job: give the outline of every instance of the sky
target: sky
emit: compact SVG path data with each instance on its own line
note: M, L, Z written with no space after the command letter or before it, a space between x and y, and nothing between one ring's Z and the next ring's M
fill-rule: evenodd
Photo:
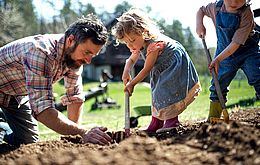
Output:
M150 17L155 18L153 19L158 20L163 17L167 22L167 23L171 24L173 20L179 20L184 28L190 27L191 30L194 36L197 40L200 40L196 33L196 13L198 9L202 6L214 1L216 0L127 0L128 3L135 7L145 10L145 6L150 6L152 9L151 13L149 13ZM90 3L95 7L97 14L101 11L114 12L114 8L125 0L82 0L81 2L84 4ZM213 23L208 17L204 17L204 24L206 27L207 31L205 39L209 47L214 46L215 48L216 42L216 38L215 29ZM38 10L38 14L43 14L44 10L49 6L43 6L42 0L34 0L34 4ZM260 8L260 0L251 0L252 5L251 6L252 10ZM58 11L63 5L63 0L52 0L57 4L55 5ZM44 13L45 17L51 17L51 14L56 12L49 12L50 8L47 13ZM260 26L260 17L254 19Z

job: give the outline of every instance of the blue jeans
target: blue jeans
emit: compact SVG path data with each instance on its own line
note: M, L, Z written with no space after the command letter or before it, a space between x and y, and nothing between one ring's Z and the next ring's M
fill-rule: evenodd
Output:
M225 100L227 99L228 87L235 76L239 68L240 69L241 68L245 74L248 80L249 85L253 86L255 88L256 94L259 98L260 94L260 59L259 54L249 55L243 54L243 55L235 57L231 56L221 62L219 70L218 77L222 93ZM211 84L210 91L211 91L210 98L213 102L214 101L218 100L217 94L215 90L215 86L213 85L214 81L211 81L212 86Z

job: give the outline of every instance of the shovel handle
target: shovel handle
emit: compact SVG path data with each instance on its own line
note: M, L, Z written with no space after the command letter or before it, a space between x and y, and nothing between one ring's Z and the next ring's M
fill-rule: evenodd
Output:
M216 90L217 94L218 97L221 105L222 110L226 110L225 101L222 94L218 79L215 69L212 69L212 71L210 71L211 75L212 75ZM206 53L208 61L208 64L211 64L212 60L212 58L210 54L209 49L208 49L204 38L202 38L202 42L204 47L204 49Z
M125 130L126 136L130 136L130 110L129 97L129 93L127 92L125 92Z

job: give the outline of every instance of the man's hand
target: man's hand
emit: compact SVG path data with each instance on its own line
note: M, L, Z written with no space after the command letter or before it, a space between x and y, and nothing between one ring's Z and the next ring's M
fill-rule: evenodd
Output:
M104 127L96 127L86 132L82 136L84 144L85 143L90 143L104 145L109 145L107 144L112 143L112 140L110 136L106 133L104 132L108 129Z

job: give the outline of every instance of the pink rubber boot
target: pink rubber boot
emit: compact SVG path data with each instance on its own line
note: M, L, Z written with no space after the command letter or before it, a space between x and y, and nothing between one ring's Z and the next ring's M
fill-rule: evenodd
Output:
M164 121L162 120L160 120L152 116L152 122L151 120L150 124L146 130L143 130L147 133L156 133L157 130L163 127Z
M163 127L157 130L156 133L160 133L169 131L173 129L174 128L178 127L180 124L179 119L178 121L178 116L177 116L174 118L170 119L166 120L166 121Z

